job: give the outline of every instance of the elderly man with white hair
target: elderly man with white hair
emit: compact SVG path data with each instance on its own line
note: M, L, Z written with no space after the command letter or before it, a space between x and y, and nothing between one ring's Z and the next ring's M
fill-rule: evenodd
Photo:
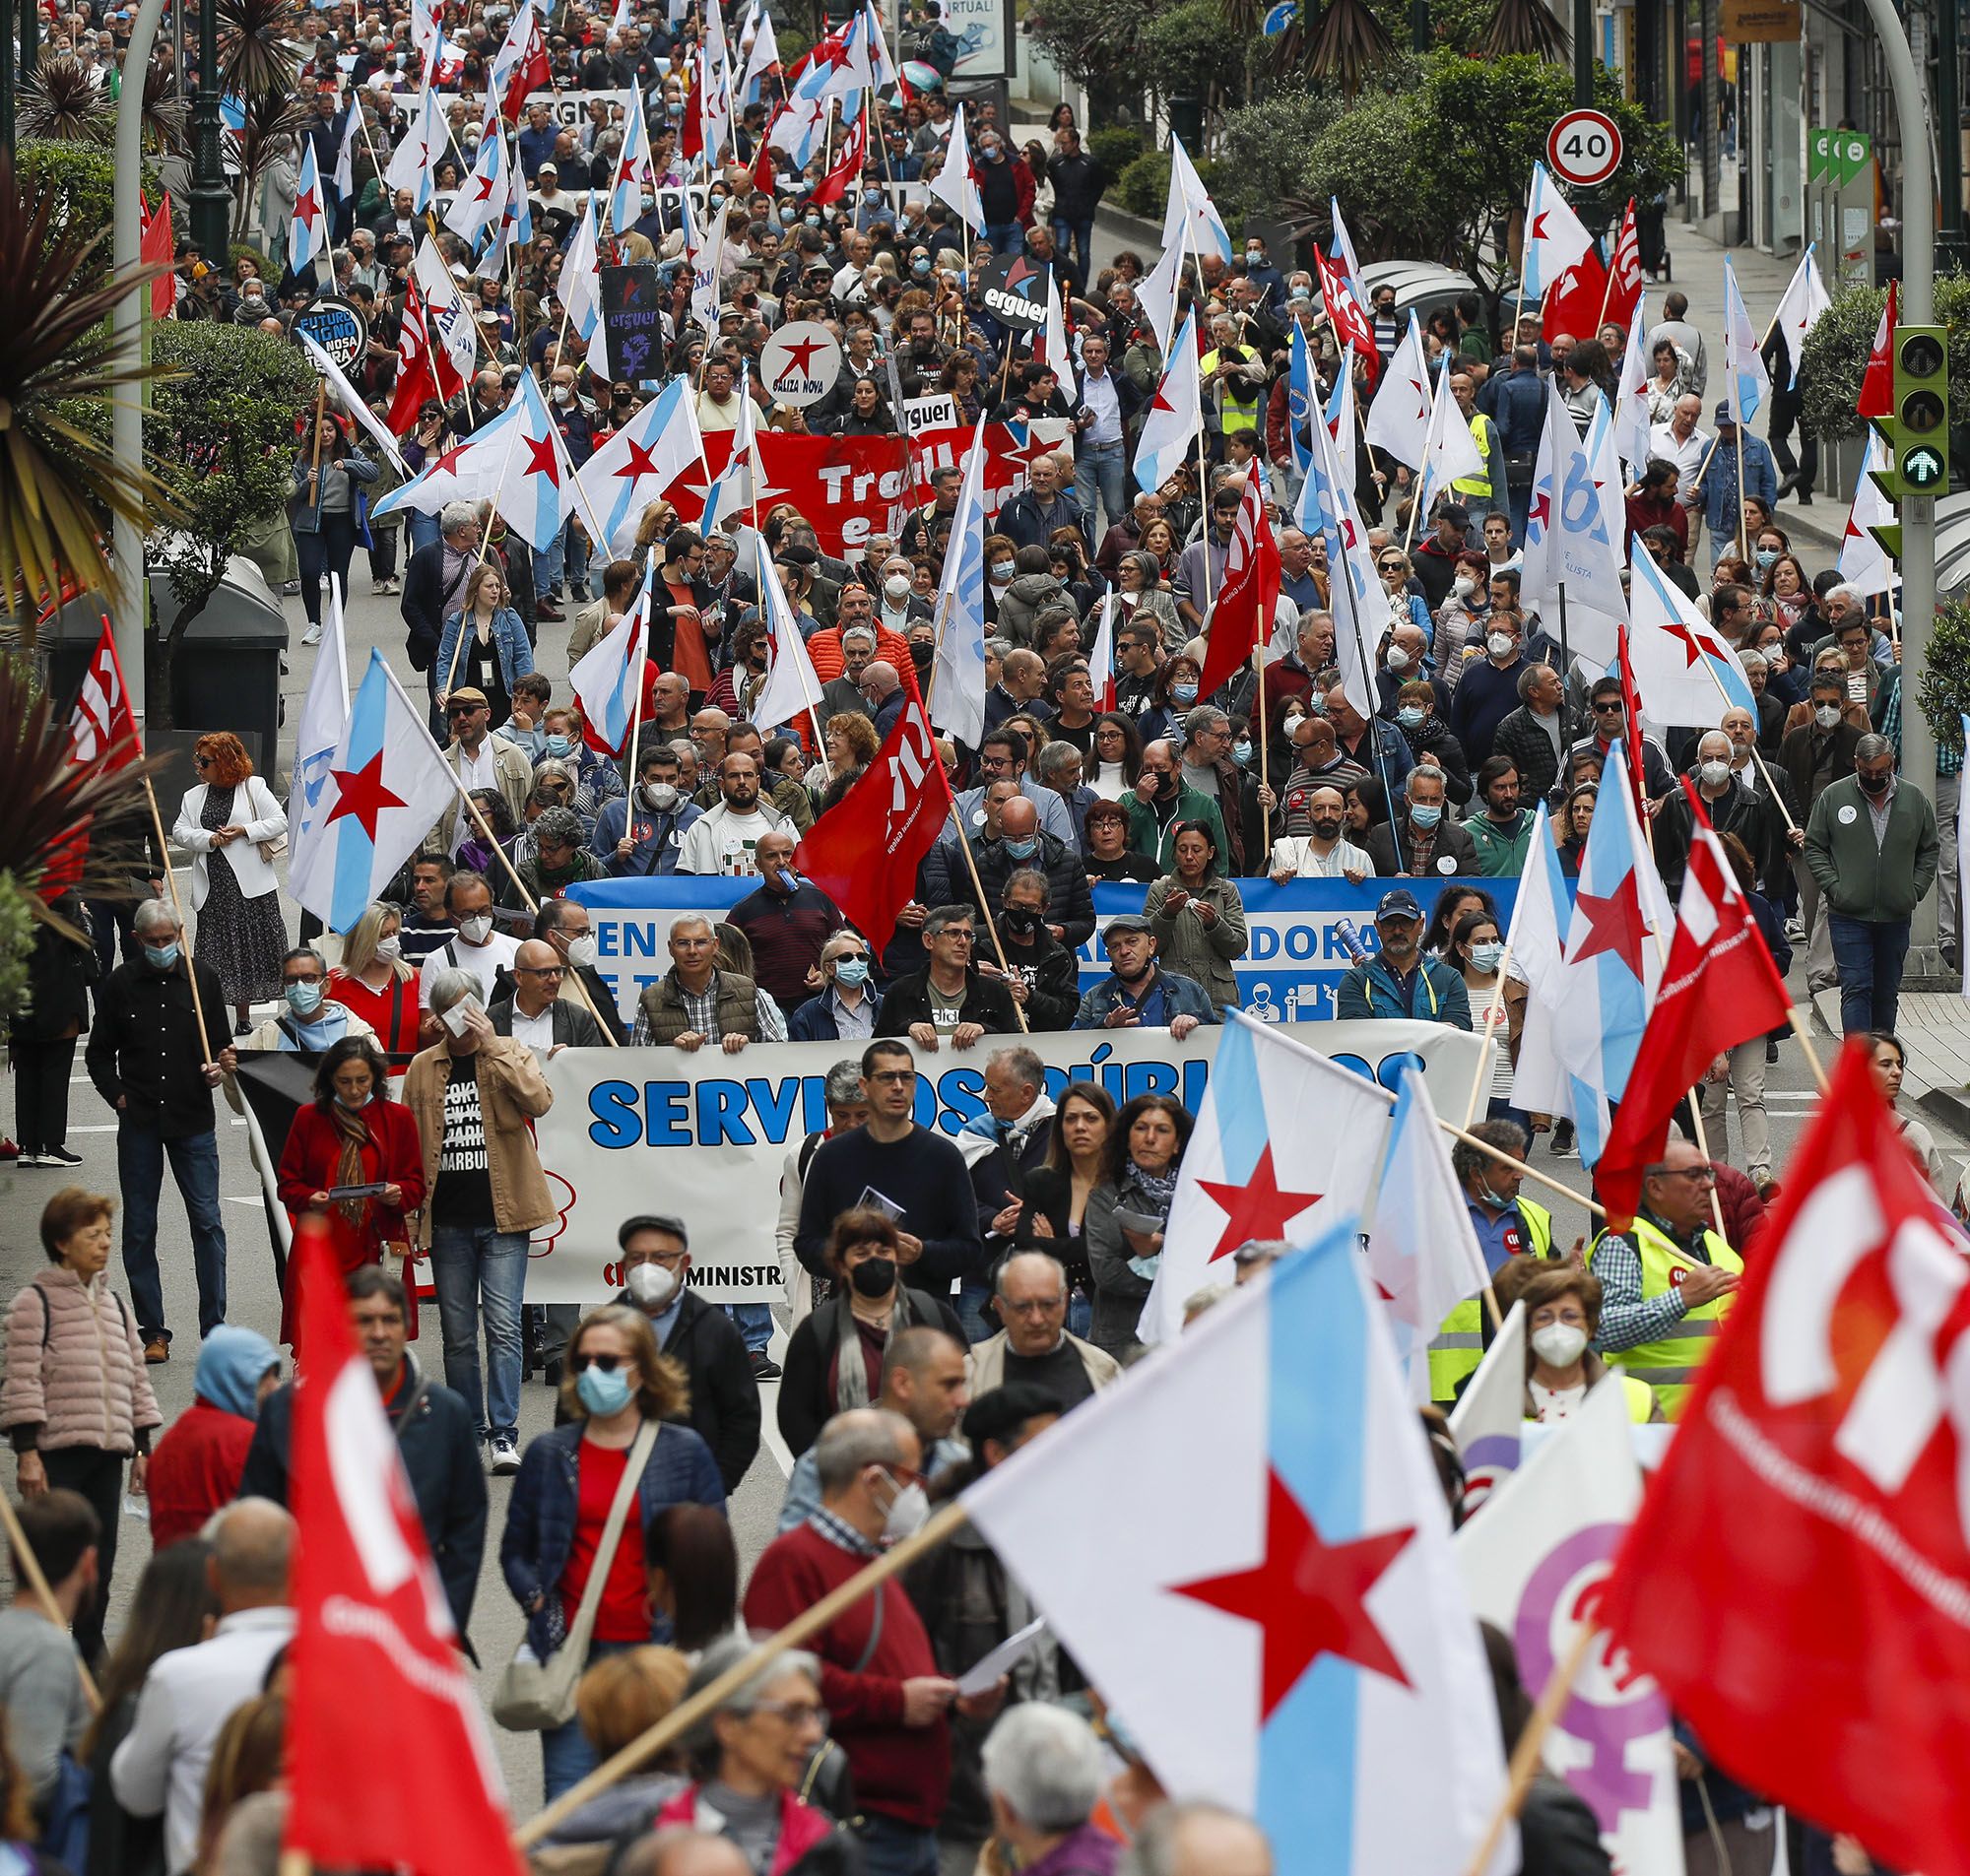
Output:
M1102 1749L1088 1722L1063 1707L1023 1702L1001 1715L984 1743L981 1756L984 1781L991 1805L995 1837L1012 1850L1022 1876L1108 1876L1115 1868L1120 1845L1088 1822L1107 1780Z
M435 691L444 675L435 668L446 617L465 610L465 588L479 562L482 523L478 503L454 500L444 506L439 515L440 538L413 551L406 564L399 611L407 628L407 653L413 669L425 673L433 701L433 727L436 731Z

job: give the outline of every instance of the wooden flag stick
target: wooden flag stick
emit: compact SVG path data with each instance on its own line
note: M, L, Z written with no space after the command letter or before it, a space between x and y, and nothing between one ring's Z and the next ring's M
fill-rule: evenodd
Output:
M201 1061L205 1061L205 1050L210 1046L210 1033L194 969L191 938L171 862L154 783L147 774L144 785L158 846L161 870L165 882L167 893L178 921L186 978L190 986L201 1048Z
M1541 1768L1544 1739L1569 1701L1574 1685L1600 1633L1595 1623L1585 1621L1568 1651L1550 1676L1512 1753L1507 1770L1507 1785L1466 1869L1465 1876L1483 1876L1510 1823L1517 1817L1533 1779Z
M523 1850L542 1840L566 1818L649 1761L658 1752L712 1713L782 1653L799 1647L917 1558L945 1542L969 1520L961 1501L941 1507L912 1536L899 1541L755 1648L746 1657L673 1710L515 1831L513 1842Z

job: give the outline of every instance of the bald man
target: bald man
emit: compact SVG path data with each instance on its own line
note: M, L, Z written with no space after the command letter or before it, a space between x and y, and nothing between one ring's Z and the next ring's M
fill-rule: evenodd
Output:
M502 973L488 1012L495 1032L527 1045L543 1065L566 1046L606 1048L608 1042L594 1016L578 1003L561 999L567 968L566 959L553 943L537 938L521 942L508 973Z
M903 708L905 698L897 669L886 659L875 659L864 667L857 686L880 741L886 738Z

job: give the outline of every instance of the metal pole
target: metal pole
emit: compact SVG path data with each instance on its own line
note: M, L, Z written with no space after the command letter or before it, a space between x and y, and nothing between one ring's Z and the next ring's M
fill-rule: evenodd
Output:
M1574 72L1574 106L1590 107L1594 100L1594 76L1595 60L1593 44L1594 17L1593 0L1573 0L1572 15L1572 45Z
M38 59L38 19L34 0L20 0L18 11L20 20L19 76L24 81L32 77L36 70Z
M1867 0L1867 9L1880 44L1899 126L1903 166L1901 196L1903 272L1900 310L1907 324L1926 324L1934 321L1934 276L1937 231L1930 148L1921 82L1893 0ZM1937 781L1935 736L1917 701L1927 668L1937 601L1936 498L1912 495L1901 501L1903 607L1901 772L1933 799ZM1937 971L1937 900L1934 892L1915 908L1912 924L1912 974ZM1955 123L1946 121L1941 128L1953 168L1958 133Z
M146 708L145 624L148 603L143 558L143 532L120 516L113 525L112 550L120 590L115 599L114 639L131 707L141 724ZM136 266L141 257L142 112L134 108L118 110L115 127L112 230L112 264L117 273ZM128 395L112 402L112 453L121 472L134 479L143 465L143 405ZM165 0L139 0L123 68L139 85L149 62ZM142 354L142 322L149 299L146 291L121 294L113 308L112 325L120 357L134 363Z
M189 215L191 236L198 244L208 266L226 272L232 198L224 176L217 33L217 0L199 0L198 85L191 103L192 174Z
M0 33L0 147L11 157L14 151L16 139L15 129L17 110L17 79L15 57L15 33L10 29Z

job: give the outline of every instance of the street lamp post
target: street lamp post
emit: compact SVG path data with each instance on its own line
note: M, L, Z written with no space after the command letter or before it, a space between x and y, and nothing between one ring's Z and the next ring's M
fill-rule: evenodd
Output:
M190 231L209 266L226 270L231 196L225 179L222 149L222 123L218 78L218 0L199 0L198 84L191 105L193 156L190 194Z

